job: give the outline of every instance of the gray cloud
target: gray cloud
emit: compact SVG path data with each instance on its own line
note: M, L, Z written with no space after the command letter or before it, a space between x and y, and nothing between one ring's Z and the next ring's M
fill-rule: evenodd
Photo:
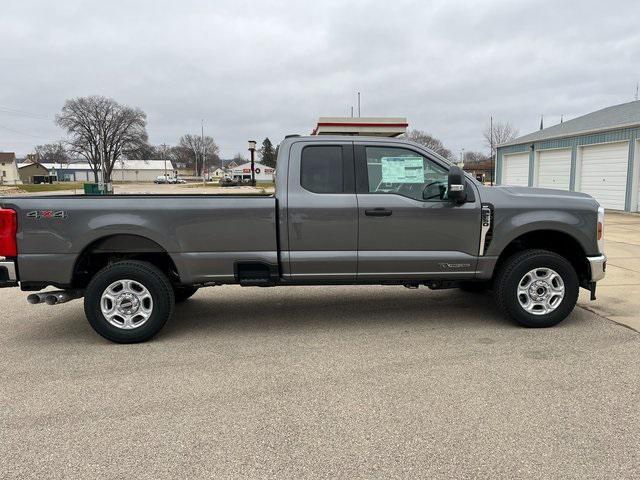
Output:
M537 0L532 2L374 1L253 2L245 1L32 1L4 2L0 19L0 149L28 153L34 145L64 137L52 120L67 97L100 93L147 111L152 143L173 143L185 132L199 132L202 117L208 134L214 135L225 157L245 149L247 138L280 140L287 133L309 133L319 115L346 115L359 89L363 96L363 115L407 116L412 128L424 129L441 138L450 149L483 149L481 132L489 116L514 123L523 134L535 130L543 113L547 125L606 106L632 100L636 81L640 81L640 3L634 0L615 2Z

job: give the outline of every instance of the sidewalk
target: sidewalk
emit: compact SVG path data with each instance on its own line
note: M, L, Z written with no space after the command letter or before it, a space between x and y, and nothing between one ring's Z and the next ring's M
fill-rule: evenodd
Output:
M605 218L605 249L608 259L605 279L597 284L597 301L589 302L589 293L581 289L579 305L611 320L629 327L640 332L640 215L615 213L607 211Z

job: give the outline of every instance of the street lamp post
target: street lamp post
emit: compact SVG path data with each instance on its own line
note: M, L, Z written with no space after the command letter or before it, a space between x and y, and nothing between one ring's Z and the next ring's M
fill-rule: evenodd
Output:
M251 155L251 185L255 187L256 183L255 178L255 159L256 141L254 140L249 140L248 142L249 146L249 150Z

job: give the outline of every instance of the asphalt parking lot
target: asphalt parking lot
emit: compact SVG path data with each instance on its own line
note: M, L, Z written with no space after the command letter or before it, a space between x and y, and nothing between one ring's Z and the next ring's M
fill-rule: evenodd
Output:
M0 292L1 445L0 468L2 478L419 478L636 478L640 467L640 334L579 307L558 327L542 330L520 329L501 317L487 295L468 295L457 290L437 291L373 287L298 287L283 289L218 287L202 290L178 309L173 320L152 343L116 346L95 335L84 318L80 300L53 307L26 304L25 295L14 288Z

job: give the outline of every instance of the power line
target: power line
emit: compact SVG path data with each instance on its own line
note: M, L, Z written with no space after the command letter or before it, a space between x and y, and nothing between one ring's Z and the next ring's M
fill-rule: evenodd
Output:
M36 114L29 112L8 107L0 105L0 112L1 112L13 115L29 117L30 118L45 120L49 120L49 118Z
M0 125L0 129L1 128L16 134L28 136L33 138L42 139L42 137L38 136L12 129L3 125Z

